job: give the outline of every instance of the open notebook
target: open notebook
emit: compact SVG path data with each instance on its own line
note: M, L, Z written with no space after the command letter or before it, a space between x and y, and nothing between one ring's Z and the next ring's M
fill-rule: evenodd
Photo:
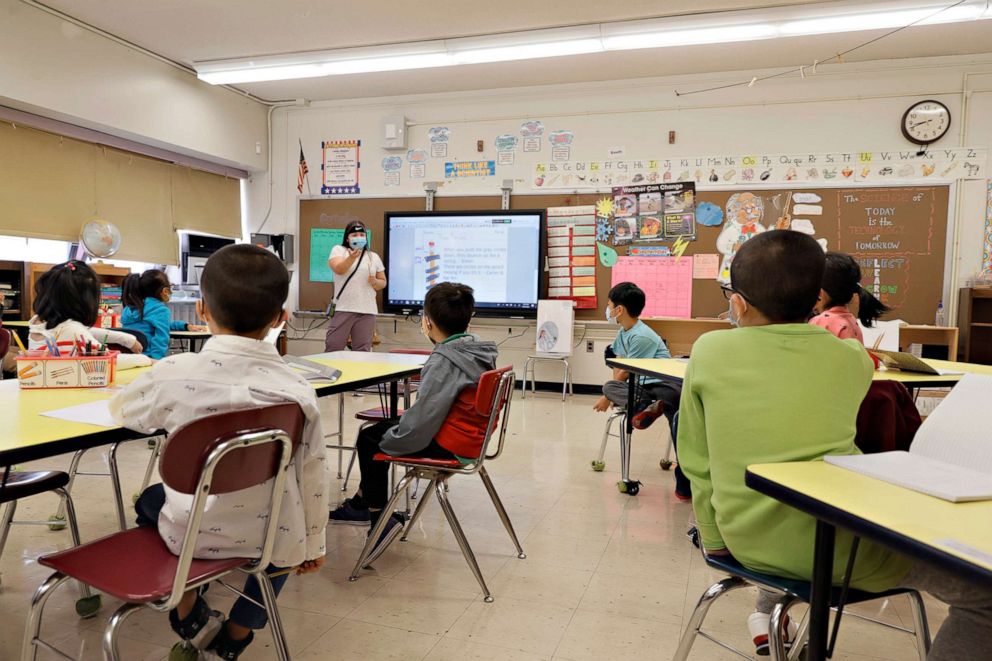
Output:
M935 375L958 375L963 373L959 371L937 369L920 359L910 353L897 351L887 351L876 349L868 349L869 353L875 355L881 363L885 365L887 369L898 369L903 371Z
M896 451L868 455L834 456L824 457L828 463L897 485L953 502L992 500L992 406L992 376L967 374L924 422L917 432L909 452Z

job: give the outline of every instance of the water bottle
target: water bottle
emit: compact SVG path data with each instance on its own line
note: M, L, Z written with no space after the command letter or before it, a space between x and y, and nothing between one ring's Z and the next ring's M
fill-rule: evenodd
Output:
M935 325L939 327L945 326L945 318L943 304L940 300L936 309L935 320Z

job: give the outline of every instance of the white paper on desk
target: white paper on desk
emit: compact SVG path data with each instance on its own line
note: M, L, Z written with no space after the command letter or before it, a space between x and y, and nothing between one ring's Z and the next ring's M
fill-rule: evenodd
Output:
M109 400L102 400L41 413L42 416L103 427L118 427L117 423L113 419L109 410Z
M972 374L965 374L953 389L925 420L915 435L910 452L915 455L952 464L992 475L992 444L989 440L989 431L992 426L992 376Z
M861 329L865 346L869 348L875 348L887 351L899 351L900 326L904 324L903 320L883 321L876 321L874 327L870 328L864 326L859 319L858 324ZM877 348L875 342L879 342Z
M992 475L909 452L893 451L866 455L828 456L824 458L827 463L905 488L953 502L964 502L982 500L992 500Z
M828 463L897 485L954 502L992 499L992 445L988 441L988 431L992 426L992 408L988 404L992 399L992 377L967 373L951 392L924 422L917 432L909 452L888 452L876 454L824 458Z

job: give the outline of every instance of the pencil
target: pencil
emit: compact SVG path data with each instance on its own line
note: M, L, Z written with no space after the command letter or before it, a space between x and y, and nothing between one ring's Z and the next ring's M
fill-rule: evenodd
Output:
M22 368L18 372L18 378L23 378L32 370L37 367L38 364L36 362L32 362L32 363Z
M16 331L11 331L15 341L19 348L23 352L27 351L22 342L19 335Z

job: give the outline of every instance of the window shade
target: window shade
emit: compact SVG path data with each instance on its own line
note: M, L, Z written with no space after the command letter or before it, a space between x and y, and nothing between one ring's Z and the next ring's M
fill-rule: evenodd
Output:
M173 170L172 189L173 224L176 229L193 230L234 238L241 237L240 181L183 167L176 166Z
M240 180L196 170L166 162L25 127L0 122L0 234L71 241L77 241L82 224L95 216L113 223L121 230L122 244L116 258L157 263L178 264L177 230L181 229L233 237L241 237Z
M0 233L19 236L73 241L77 240L83 221L94 216L96 209L95 176L95 161L98 151L93 145L24 127L15 128L9 124L0 124Z
M172 223L171 178L168 164L158 161L107 148L99 149L100 153L96 160L97 217L115 224L123 235L120 250L113 257L117 259L167 264L178 264L178 239Z

